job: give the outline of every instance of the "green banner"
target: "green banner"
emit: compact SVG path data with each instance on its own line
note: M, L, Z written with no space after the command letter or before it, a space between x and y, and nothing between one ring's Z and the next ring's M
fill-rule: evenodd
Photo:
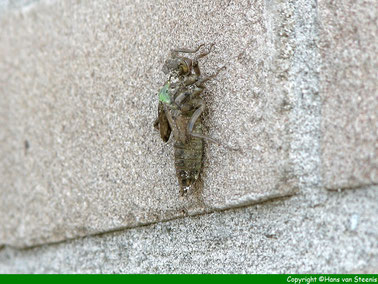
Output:
M185 283L197 284L202 283L214 283L218 284L222 282L233 284L235 281L247 283L286 283L299 284L322 283L378 283L378 274L287 274L273 274L237 275L150 275L11 275L0 275L0 283L26 283L28 284L33 282L38 283L57 283L57 282L70 284L77 283L103 283L107 282L116 283L146 282L155 284L159 282L167 284L170 283L180 284Z

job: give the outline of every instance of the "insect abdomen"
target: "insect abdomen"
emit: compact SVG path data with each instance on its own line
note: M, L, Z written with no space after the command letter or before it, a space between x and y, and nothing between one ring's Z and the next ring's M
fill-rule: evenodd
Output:
M203 153L203 139L194 137L189 137L187 143L177 140L174 145L175 163L176 172L180 185L181 190L185 191L186 188L191 186L198 179L201 169L202 165ZM201 119L198 119L195 124L193 131L193 133L202 134L202 124Z

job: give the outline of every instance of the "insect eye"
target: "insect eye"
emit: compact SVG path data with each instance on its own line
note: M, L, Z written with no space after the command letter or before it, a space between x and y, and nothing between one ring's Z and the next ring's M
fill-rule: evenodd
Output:
M187 64L185 63L180 63L179 68L181 73L184 74L188 73L189 69Z

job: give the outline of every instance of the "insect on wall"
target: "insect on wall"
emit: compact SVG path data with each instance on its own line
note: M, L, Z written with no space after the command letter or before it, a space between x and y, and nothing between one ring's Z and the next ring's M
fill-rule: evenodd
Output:
M163 66L163 72L170 77L160 90L158 94L159 101L158 110L158 116L154 123L154 127L159 130L162 140L167 143L172 133L174 140L174 152L176 173L180 187L180 194L184 195L198 179L202 169L204 149L204 140L214 142L220 145L220 142L203 134L203 127L201 114L205 111L205 102L200 96L205 88L204 83L209 80L217 76L224 67L220 68L215 74L208 76L202 76L199 67L199 59L209 54L214 46L212 43L208 50L197 55L192 59L179 54L195 54L205 45L202 44L193 50L184 48L171 50L170 57L165 62Z

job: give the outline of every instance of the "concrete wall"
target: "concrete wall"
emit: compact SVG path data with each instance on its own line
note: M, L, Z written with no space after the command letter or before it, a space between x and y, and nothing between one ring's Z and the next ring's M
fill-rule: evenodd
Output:
M150 272L154 273L249 272L378 272L378 194L377 51L377 2L360 0L349 4L329 1L188 1L179 4L174 1L2 1L0 7L0 225L0 272ZM202 72L209 75L225 64L228 68L209 83L203 97L206 101L205 128L208 134L242 150L237 152L207 143L202 177L196 187L186 197L179 197L173 162L173 142L163 144L152 125L157 109L156 93L166 79L160 69L172 47L191 47L215 42L215 50L201 61Z

